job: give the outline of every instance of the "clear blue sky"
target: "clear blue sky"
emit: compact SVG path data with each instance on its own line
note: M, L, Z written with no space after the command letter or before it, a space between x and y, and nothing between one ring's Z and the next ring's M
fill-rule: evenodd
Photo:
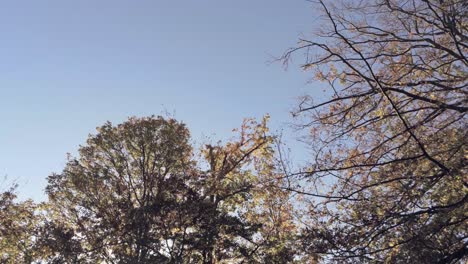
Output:
M0 10L0 119L0 176L7 175L9 179L17 179L21 198L43 199L47 176L52 172L58 172L63 168L67 152L74 153L87 136L107 120L118 123L133 115L139 116L175 112L175 117L187 123L195 141L201 141L204 135L219 139L227 138L232 128L238 127L244 117L260 117L267 112L271 114L273 128L279 129L291 120L288 111L293 107L297 97L305 92L312 93L313 88L306 84L308 76L295 66L285 71L280 63L269 64L273 57L281 55L288 47L294 46L300 34L311 30L316 22L311 4L304 0L238 0L234 1L214 0L183 1L157 0L122 1L118 0L72 0L27 1L4 1Z

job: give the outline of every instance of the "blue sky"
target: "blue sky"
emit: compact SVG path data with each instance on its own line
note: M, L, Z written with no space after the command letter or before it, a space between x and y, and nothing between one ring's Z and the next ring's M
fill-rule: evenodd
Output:
M96 127L109 120L115 123L121 122L129 116L143 116L168 112L175 113L176 118L188 124L195 141L200 142L206 135L216 139L224 139L230 136L230 131L241 124L243 117L260 117L266 113L272 115L272 129L280 129L290 122L289 110L293 108L297 97L305 93L319 96L319 90L306 83L309 75L293 65L286 71L280 63L269 63L294 44L301 34L307 34L317 23L312 5L304 0L242 0L232 1L216 0L168 1L72 0L24 1L4 1L0 10L0 119L0 176L6 175L20 184L20 197L43 200L47 176L52 172L58 172L63 168L67 152L74 153Z

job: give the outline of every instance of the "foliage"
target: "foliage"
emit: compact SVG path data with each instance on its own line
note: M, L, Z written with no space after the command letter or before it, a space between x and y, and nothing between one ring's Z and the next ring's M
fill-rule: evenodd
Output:
M0 263L30 263L36 256L35 242L34 244L36 230L37 218L34 213L36 207L31 200L29 200L22 202L17 202L15 192L16 185L0 194Z
M340 263L452 263L465 258L468 253L467 154L466 113L468 109L467 10L466 1L452 0L439 1L425 0L380 0L376 1L318 1L325 24L313 39L301 39L300 46L287 52L284 59L303 49L308 55L303 68L315 72L315 78L329 87L330 99L315 104L310 96L303 99L296 114L304 117L302 127L310 130L310 139L316 158L304 171L296 173L309 183L293 190L316 198L308 207L312 220L302 241L309 252L325 254L330 261Z
M281 148L268 129L268 115L260 121L246 119L230 140L196 148L191 144L189 131L184 124L171 118L156 117L132 118L119 125L106 123L80 147L76 157L69 155L63 171L49 176L46 191L49 201L37 205L31 201L17 202L14 187L0 194L0 263L412 263L456 263L468 261L468 158L466 113L468 109L468 35L468 5L462 0L399 0L319 1L315 3L322 11L323 23L312 39L301 39L299 46L286 52L284 62L299 51L305 51L304 70L313 72L316 80L325 85L327 99L316 103L311 96L303 96L295 115L302 118L299 127L307 131L307 140L314 153L313 160L301 170L291 173L281 152Z
M238 263L248 260L263 263L268 261L260 255L284 256L287 249L283 235L288 234L290 238L294 233L294 228L264 216L265 210L276 214L273 201L280 198L287 207L287 194L280 191L276 193L271 189L260 188L261 180L268 180L267 168L272 161L271 138L267 135L266 118L261 124L248 119L240 129L238 137L225 144L205 145L201 151L201 158L197 159L189 142L189 133L185 125L174 120L160 117L143 118L133 118L117 126L107 123L98 129L98 134L89 136L86 145L80 147L78 158L71 157L62 173L50 175L47 190L49 197L47 231L41 237L42 244L48 246L49 253L47 261L65 263L93 263L102 261L116 263ZM256 211L248 211L249 206ZM284 209L280 214L286 214ZM277 229L273 235L273 228Z

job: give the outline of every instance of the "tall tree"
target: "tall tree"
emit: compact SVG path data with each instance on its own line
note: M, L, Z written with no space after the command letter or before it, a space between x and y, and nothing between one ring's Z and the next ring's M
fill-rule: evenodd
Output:
M267 124L269 116L267 116L259 123L252 119L246 119L239 130L238 137L223 145L207 145L203 152L208 163L207 181L205 184L210 188L205 193L221 214L211 226L217 230L212 234L219 239L210 238L210 251L215 262L230 263L291 263L300 258L300 252L296 251L295 239L298 231L295 221L294 212L289 193L279 188L284 178L282 173L277 169L276 164L273 137L269 135Z
M38 219L35 215L36 205L30 200L22 202L15 201L17 198L15 192L17 186L14 186L0 194L0 262L9 264L18 263L31 263L37 256L35 241L35 236L37 229Z
M115 263L241 263L247 261L265 263L265 258L257 258L266 248L265 239L258 240L267 228L272 230L274 221L265 217L256 217L266 210L275 210L273 203L276 197L284 202L282 206L288 207L286 192L260 189L259 185L273 177L266 169L271 160L271 138L267 132L267 118L260 123L248 119L238 131L239 136L224 144L210 144L203 147L198 159L193 153L189 140L189 133L185 125L174 120L160 117L144 118L133 118L117 126L107 123L98 129L98 134L89 136L86 145L80 147L78 158L71 157L62 173L50 175L47 190L50 200L48 207L49 214L40 241L48 255L47 261L61 263L94 263L100 261ZM267 237L284 237L287 230L292 236L292 228L281 231ZM284 238L279 242L270 238L268 248L284 243ZM247 213L246 208L265 208ZM261 205L259 201L273 201L269 204ZM293 220L274 220L280 223ZM285 215L284 211L273 214ZM270 196L265 199L267 191Z
M69 239L77 242L76 252L67 255L67 262L88 262L103 261L129 263L165 262L180 258L183 253L179 247L183 240L188 224L185 215L192 215L190 204L197 201L197 193L188 186L189 182L196 180L196 172L193 164L192 149L189 143L189 133L186 127L172 119L155 118L151 117L142 119L132 118L122 124L114 126L109 122L98 129L98 134L89 137L85 146L80 147L78 158L70 158L62 173L50 176L47 190L55 223L62 222L60 229L65 229L71 234Z
M453 263L466 258L468 251L468 207L467 132L466 113L468 109L468 44L467 27L468 7L466 1L454 0L389 0L365 1L318 1L324 23L313 39L301 39L299 46L286 52L284 60L300 50L307 52L307 59L302 68L315 72L315 79L323 82L328 89L329 100L314 103L311 97L304 97L296 113L308 120L301 125L311 131L310 138L316 157L306 169L298 174L310 184L291 190L315 197L309 208L314 224L307 227L304 243L309 251L327 255L330 260L342 263L382 263Z

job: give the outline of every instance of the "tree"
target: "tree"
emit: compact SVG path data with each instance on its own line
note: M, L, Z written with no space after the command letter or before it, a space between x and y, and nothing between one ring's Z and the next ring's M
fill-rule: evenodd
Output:
M254 216L260 212L251 212L249 217L245 217L245 209L260 200L257 190L259 182L254 164L269 162L268 157L271 147L271 138L267 135L266 118L261 124L251 120L246 121L239 131L239 136L225 144L208 144L202 148L200 158L196 157L189 142L189 132L185 125L174 120L160 117L133 118L117 126L107 123L98 129L98 133L89 137L86 145L80 147L78 158L70 157L62 173L50 175L47 190L49 196L48 215L41 241L49 253L47 261L61 263L93 263L101 261L116 263L235 263L254 260L254 253L262 252L257 238L267 220L262 223ZM276 194L270 193L273 200Z
M315 104L311 97L304 97L295 114L306 117L307 122L300 124L310 132L311 144L315 151L315 159L306 169L290 176L301 175L309 184L289 190L316 198L309 206L312 224L306 228L303 242L308 251L326 255L329 260L341 263L410 263L454 263L468 256L468 209L467 132L466 113L468 109L468 63L467 8L466 1L452 0L433 0L320 1L316 4L321 8L326 25L319 30L313 39L301 39L300 45L285 54L285 61L299 51L305 51L308 57L302 68L315 72L315 78L327 86L329 99Z
M220 238L217 243L210 242L211 248L216 263L223 260L227 263L291 263L301 258L301 253L295 243L298 232L291 198L288 192L280 188L284 177L283 173L277 168L276 155L273 142L274 138L270 136L267 124L269 116L267 116L259 123L252 119L246 119L239 130L239 136L231 140L224 145L207 145L203 152L209 168L205 185L209 187L209 191L205 193L218 210L227 218L217 218L212 226L218 229L215 236ZM232 223L242 223L249 225L241 231L238 226L233 228ZM232 212L238 216L233 217ZM212 241L211 237L206 241Z
M30 200L19 202L15 201L17 198L15 192L16 185L0 194L0 263L29 263L38 256L37 255L35 241L35 237L38 220L35 215L36 205Z
M67 261L72 262L119 261L119 263L142 263L158 261L162 263L172 259L177 259L181 253L175 249L179 244L179 238L183 240L184 230L188 228L184 214L192 215L190 205L197 201L197 193L188 186L188 182L196 180L192 156L192 149L189 143L189 133L184 125L171 119L152 118L132 118L117 127L108 122L98 129L99 134L90 136L85 146L79 147L80 158L70 158L62 173L50 176L47 190L55 223L64 222L59 227L70 233L70 240L75 241L78 246L72 254L67 254ZM66 255L60 254L61 259Z

